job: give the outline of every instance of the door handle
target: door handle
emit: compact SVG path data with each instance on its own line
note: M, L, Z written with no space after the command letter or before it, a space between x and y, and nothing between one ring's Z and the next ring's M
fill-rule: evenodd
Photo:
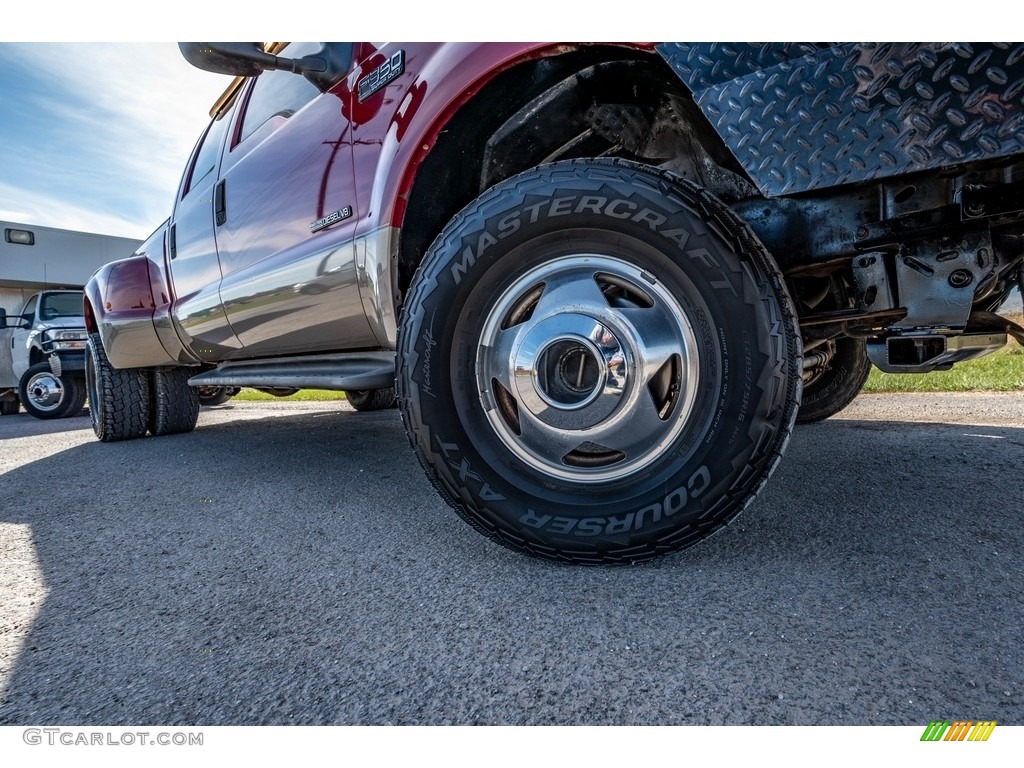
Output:
M172 224L170 228L168 238L169 242L168 244L170 259L176 259L176 224Z
M225 180L221 180L215 187L215 195L214 200L216 224L219 226L224 224L226 220Z

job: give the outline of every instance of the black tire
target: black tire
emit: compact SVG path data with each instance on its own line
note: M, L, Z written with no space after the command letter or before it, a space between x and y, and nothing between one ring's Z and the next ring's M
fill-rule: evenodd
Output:
M188 368L180 367L153 371L151 381L153 397L152 407L150 413L149 432L155 436L192 432L197 424L200 405L200 399L196 389L189 386L187 381L195 372Z
M797 416L797 423L802 424L817 422L829 418L844 409L858 396L866 381L871 369L871 364L867 355L866 342L862 339L845 337L835 340L836 350L829 364L804 385L801 404Z
M290 388L275 387L271 388L259 388L257 390L276 397L288 397L295 394L300 391L298 388Z
M31 366L22 376L19 383L19 398L28 413L37 418L47 420L67 417L80 411L84 402L84 392L80 384L82 379L67 375L58 376L52 373L50 362L44 361Z
M790 436L800 397L801 352L795 312L776 264L746 226L719 201L699 187L646 166L617 160L564 162L536 168L496 185L454 218L432 245L412 282L400 324L398 390L406 431L426 472L445 499L475 528L508 547L546 558L586 563L638 561L695 544L726 524L752 500L778 462Z
M0 415L6 416L7 415L14 415L18 413L20 409L20 400L16 397L12 399L0 401Z
M69 417L79 415L84 408L87 397L87 389L84 377L79 375L66 378L71 394L67 411L65 415Z
M116 369L108 362L99 334L93 331L89 336L86 351L86 382L92 423L95 435L104 443L138 438L145 436L149 426L150 411L152 406L149 377L146 371L139 369Z
M397 396L393 387L370 390L350 390L345 392L346 398L350 405L358 411L372 411L388 409L397 406Z
M196 387L199 405L204 406L218 406L227 402L237 392L233 392L232 388L222 387Z

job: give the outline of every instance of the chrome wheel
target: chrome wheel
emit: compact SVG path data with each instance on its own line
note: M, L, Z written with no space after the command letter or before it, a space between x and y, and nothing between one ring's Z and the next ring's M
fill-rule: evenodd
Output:
M661 282L641 268L613 257L595 254L578 254L555 259L520 276L497 300L486 315L477 352L476 385L488 421L505 446L530 467L550 476L571 481L614 480L637 472L659 457L681 432L692 410L701 371L693 327L683 308Z
M26 386L26 391L29 403L41 412L52 412L58 410L64 402L66 394L62 380L49 372L41 372L31 376Z

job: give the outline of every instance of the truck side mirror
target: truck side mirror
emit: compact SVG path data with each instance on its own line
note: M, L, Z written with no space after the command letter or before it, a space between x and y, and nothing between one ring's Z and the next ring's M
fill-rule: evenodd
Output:
M258 76L262 71L279 69L278 57L265 52L259 43L251 42L181 42L178 46L184 58L191 64L200 69L216 73L247 77Z
M0 329L15 328L26 328L30 327L30 323L21 315L8 315L5 309L0 308Z
M27 318L22 315L8 315L5 309L0 308L0 329L18 328L25 329L31 328L31 317Z
M347 72L351 62L352 43L325 43L317 53L297 59L276 56L264 51L260 43L232 42L179 42L179 48L184 58L195 67L210 72L246 77L253 77L270 70L282 70L300 74L323 91L328 90Z

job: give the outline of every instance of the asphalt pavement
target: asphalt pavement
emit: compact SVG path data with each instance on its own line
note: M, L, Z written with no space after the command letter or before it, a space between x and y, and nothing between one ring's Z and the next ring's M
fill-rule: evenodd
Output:
M24 414L0 419L0 724L125 725L300 724L833 724L923 725L942 718L1024 724L1024 397L1017 395L864 395L838 418L797 428L785 458L757 501L720 534L689 550L633 567L572 567L534 560L489 542L463 523L434 493L409 449L397 411L357 414L342 403L235 403L203 411L194 434L111 444L96 443L86 417L44 423Z

